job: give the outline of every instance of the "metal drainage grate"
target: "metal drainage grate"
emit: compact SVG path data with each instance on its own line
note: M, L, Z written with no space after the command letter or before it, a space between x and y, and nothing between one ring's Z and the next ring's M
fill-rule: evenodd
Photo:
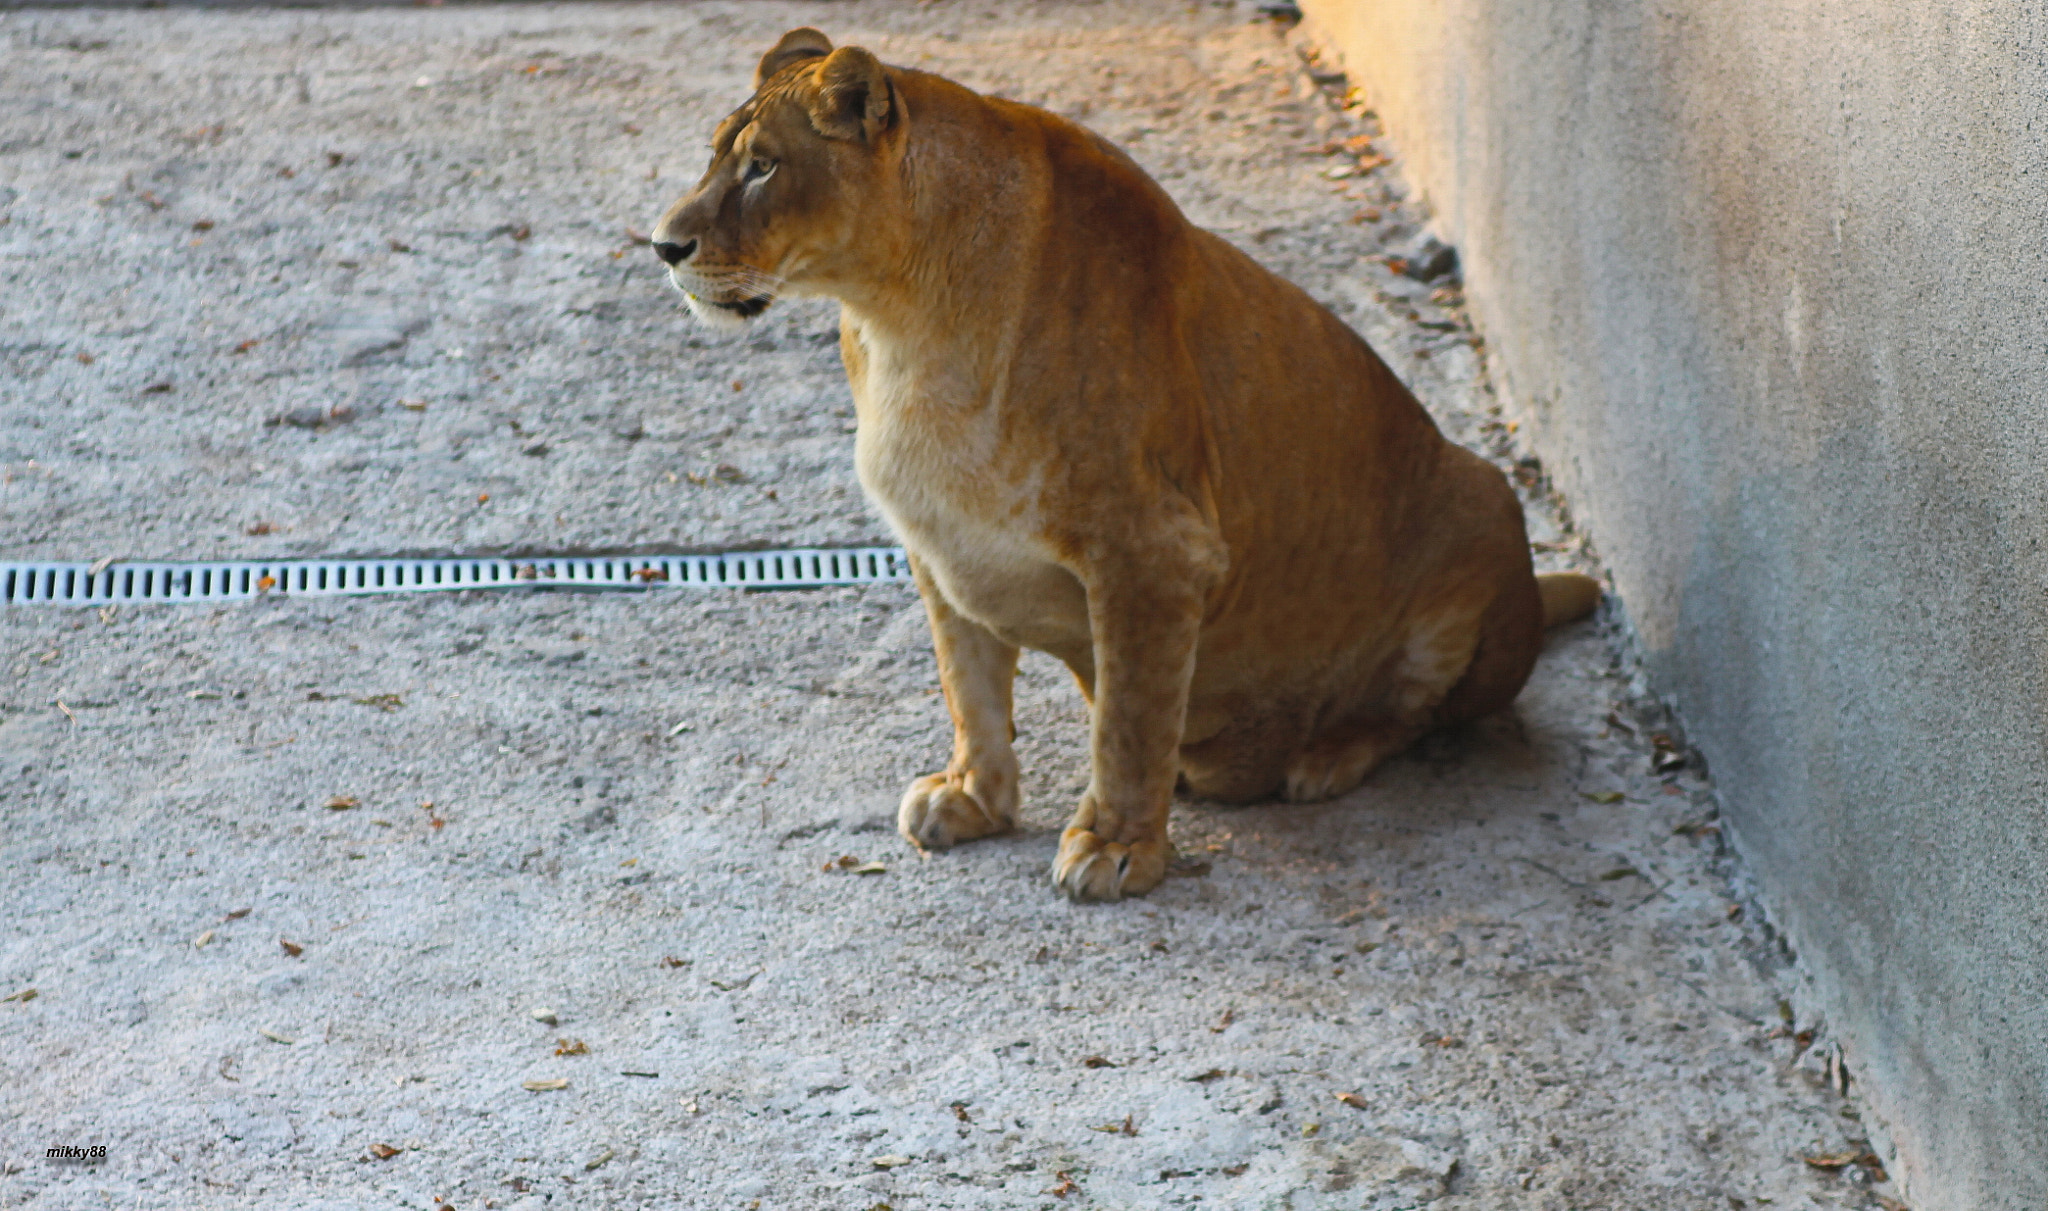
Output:
M639 590L688 587L799 588L909 580L909 564L901 548L791 550L648 557L563 557L520 560L458 558L107 563L0 562L0 604L98 605L153 601L231 601L276 595L312 597L473 589L554 587Z

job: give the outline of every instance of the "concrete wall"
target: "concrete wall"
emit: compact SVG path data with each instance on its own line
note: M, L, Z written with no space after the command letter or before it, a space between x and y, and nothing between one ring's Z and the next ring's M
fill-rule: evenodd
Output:
M2048 1208L2048 584L2048 11L2039 2L1860 0L1304 0L1310 37L1337 51L1464 257L1469 293L1498 378L1607 559L1662 690L1676 698L1724 793L1729 831L1777 922L1820 983L1829 1016L1918 1211Z

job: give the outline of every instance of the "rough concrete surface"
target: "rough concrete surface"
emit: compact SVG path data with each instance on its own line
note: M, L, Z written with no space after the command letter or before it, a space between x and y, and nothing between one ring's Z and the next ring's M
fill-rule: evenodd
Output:
M1425 744L1343 800L1315 807L1176 807L1177 875L1142 902L1075 907L1046 885L1057 829L1085 780L1084 709L1064 673L1027 658L1018 694L1028 801L1019 833L921 860L889 824L902 783L944 761L946 728L915 595L897 585L808 593L493 594L82 610L15 608L0 616L0 1097L0 1208L1080 1207L1781 1209L1875 1205L1859 1127L1825 1086L1826 1044L1780 1016L1790 977L1729 888L1710 787L1600 625L1561 631L1514 714ZM754 57L795 23L1081 118L1129 148L1189 209L1339 309L1409 375L1453 436L1512 458L1451 284L1419 285L1370 258L1414 240L1398 176L1319 149L1373 128L1329 103L1271 24L1235 6L753 4L303 11L14 12L1 15L0 557L667 549L884 540L851 479L848 402L824 308L782 308L738 341L693 329L631 236L694 178L712 122L742 97ZM1544 561L1592 566L1531 465L1521 468ZM46 1161L59 1146L108 1149L99 1165Z
M1727 797L1729 836L1805 970L1910 1202L1924 1211L2035 1211L2048 1206L2048 616L2048 343L2047 30L2039 5L1978 1L1910 10L1884 0L1789 6L1771 0L1580 0L1518 7L1485 0L1302 0L1314 32L1377 109L1412 181L1466 257L1470 298L1504 402L1601 544L1655 684L1677 702Z

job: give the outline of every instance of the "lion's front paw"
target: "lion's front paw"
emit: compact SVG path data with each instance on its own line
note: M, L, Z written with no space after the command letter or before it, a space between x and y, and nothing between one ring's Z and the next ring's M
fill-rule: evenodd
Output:
M1171 845L1163 838L1146 838L1127 844L1107 841L1088 829L1070 825L1062 834L1061 845L1052 870L1052 882L1073 899L1083 901L1112 901L1149 892L1163 880L1171 854Z
M1012 828L1015 805L1015 779L987 779L970 772L962 773L945 772L921 777L911 783L899 806L898 823L901 834L914 845L926 848L945 848L957 843L1003 832Z

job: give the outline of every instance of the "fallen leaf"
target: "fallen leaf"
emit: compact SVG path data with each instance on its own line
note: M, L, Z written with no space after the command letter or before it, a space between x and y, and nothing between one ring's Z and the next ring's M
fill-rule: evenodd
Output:
M1063 1199L1072 1194L1080 1192L1081 1187L1073 1181L1066 1171L1060 1171L1055 1174L1060 1183L1044 1192Z
M208 690L194 690L187 693L187 698L193 700L219 700L222 696L219 692Z
M171 381L161 381L142 388L141 394L161 394L173 392L174 386Z
M852 855L843 855L836 860L836 865L841 868L850 868L860 864L860 859Z
M522 1083L522 1087L529 1091L541 1092L562 1090L567 1088L570 1082L565 1078L549 1078L529 1080Z
M291 1045L295 1043L295 1039L267 1028L259 1028L257 1032L263 1037L277 1043L285 1045Z
M256 586L259 593L267 592L275 588L278 582L275 578L269 575L264 575L257 580Z
M9 1002L25 1003L35 999L40 995L38 989L31 987L26 987L4 997L0 997L0 1003Z
M81 351L76 356L77 361L84 365L91 365L97 360L91 352Z
M1309 1138L1319 1134L1321 1127L1320 1122L1311 1122L1303 1126L1300 1131L1300 1135L1304 1138Z
M530 1016L538 1022L552 1026L559 1024L559 1017L554 1009L544 1006L539 1006L530 1010Z
M901 1155L892 1154L872 1158L870 1163L877 1169L891 1169L908 1165L914 1163L914 1158Z
M958 1121L971 1123L973 1120L968 1110L968 1103L956 1101L950 1104L950 1108Z
M581 1039L559 1038L554 1052L555 1056L565 1056L584 1055L589 1053L589 1048Z
M401 1153L404 1149L381 1143L374 1143L368 1148L368 1152L378 1160L387 1160Z
M673 969L681 968L689 965L691 960L684 959L666 955L659 964L663 967Z
M210 929L203 932L195 938L193 944L195 948L203 948L215 939L215 931Z
M1234 1008L1226 1008L1217 1024L1210 1028L1212 1033L1222 1033L1234 1022Z
M337 795L330 798L324 805L328 810L339 811L350 810L359 807L359 800L354 796Z
M224 920L230 921L242 919L250 915L254 909L245 907L230 912L225 915Z
M400 694L394 693L387 693L352 699L355 704L373 707L388 713L401 708L405 705Z
M1098 1055L1091 1055L1082 1060L1083 1066L1091 1069L1110 1068L1118 1067L1118 1065L1102 1056Z
M1623 801L1625 797L1624 792L1614 791L1591 793L1582 792L1583 797L1597 804L1610 805Z
M1858 1161L1863 1157L1864 1153L1860 1148L1829 1153L1802 1155L1801 1159L1810 1166L1821 1169L1838 1170Z
M1357 1109L1363 1110L1368 1108L1364 1098L1353 1092L1341 1092L1333 1095L1339 1102Z
M283 938L279 938L280 944L283 950L291 957L299 957L303 952L303 946Z
M584 1164L585 1171L593 1171L601 1167L615 1156L615 1151L607 1147L601 1154Z
M1207 1083L1224 1077L1229 1074L1224 1070L1217 1067L1187 1078L1190 1082L1199 1083Z
M1240 1176L1248 1170L1249 1165L1241 1163L1237 1165L1226 1167L1219 1171L1228 1176Z
M650 583L658 581L668 581L669 575L664 569L648 567L635 570L632 575L643 583Z
M676 724L670 728L667 734L669 738L673 738L685 732L692 730L693 724L687 721Z
M1616 881L1629 877L1643 877L1641 872L1631 866L1625 865L1604 873L1599 876L1600 881Z
M857 875L872 875L886 873L888 867L880 861L871 861L851 868L850 873Z

